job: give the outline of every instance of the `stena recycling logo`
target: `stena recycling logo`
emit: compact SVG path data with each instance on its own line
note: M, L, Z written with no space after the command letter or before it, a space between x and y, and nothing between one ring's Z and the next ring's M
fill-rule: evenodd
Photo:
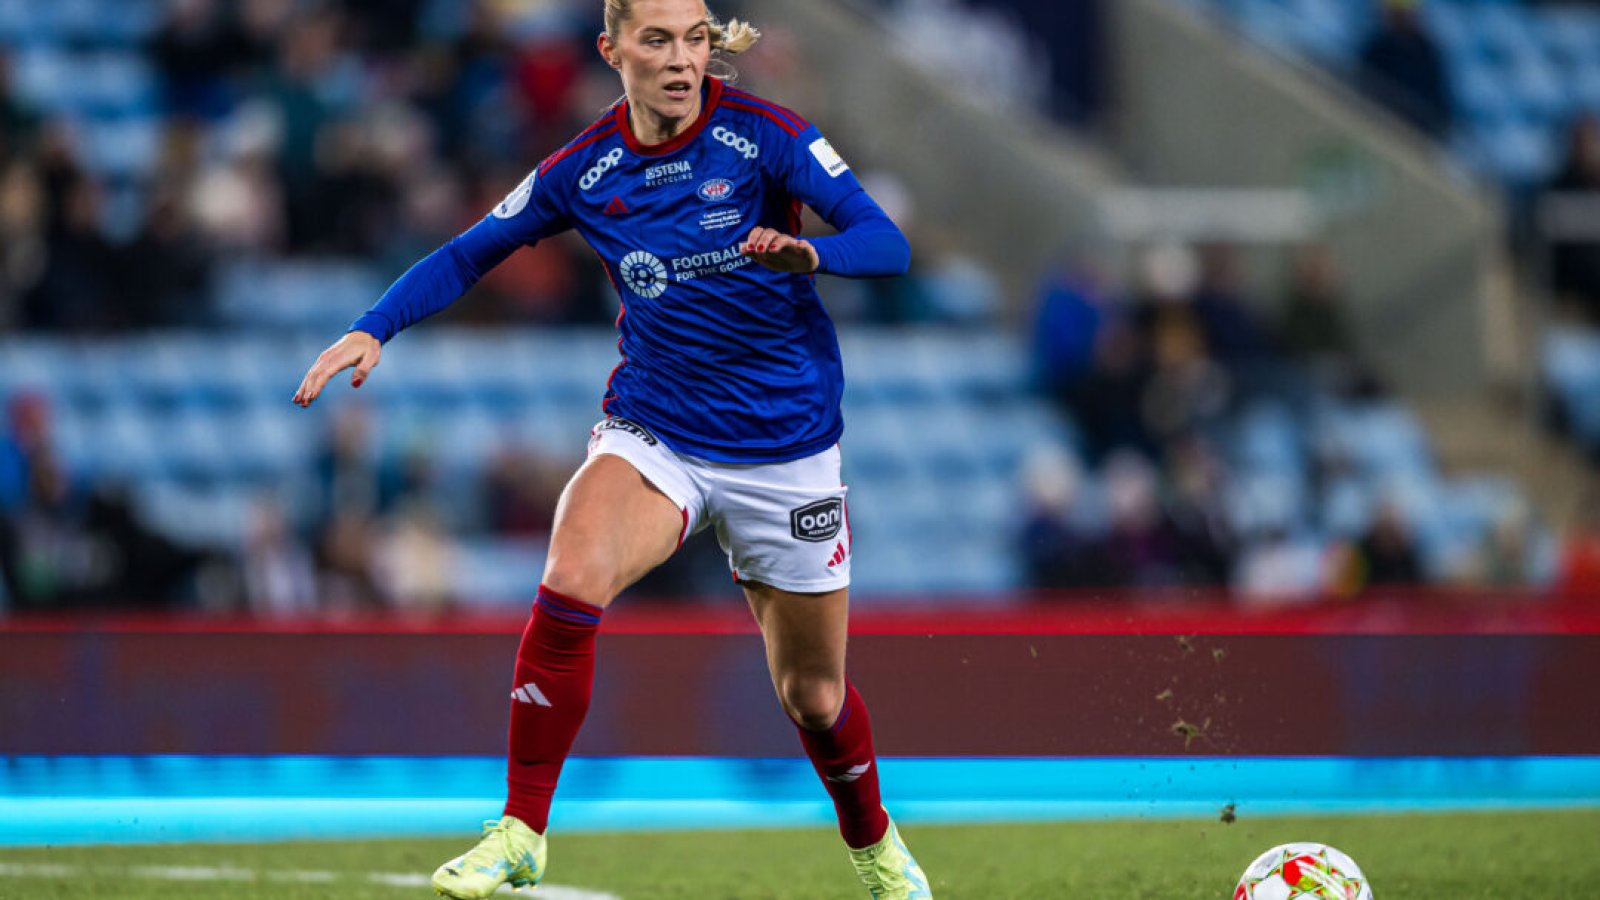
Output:
M624 282L631 291L646 299L653 299L661 295L666 289L668 285L666 268L660 259L647 251L639 250L628 254L622 259L619 267Z
M528 175L493 211L493 215L498 218L507 219L515 216L525 208L530 197L537 173L536 169Z
M588 191L598 183L604 174L620 162L624 153L622 147L616 147L598 159L595 163L579 180L580 190Z
M718 126L712 129L713 138L733 149L748 160L755 160L759 155L759 146L745 137L741 136L722 126Z

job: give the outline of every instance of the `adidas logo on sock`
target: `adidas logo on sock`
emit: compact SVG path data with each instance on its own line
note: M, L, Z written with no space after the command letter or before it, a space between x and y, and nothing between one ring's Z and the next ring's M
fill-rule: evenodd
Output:
M511 691L511 696L519 702L539 705L545 707L553 707L551 702L535 683L530 682Z
M838 783L851 783L856 781L862 777L869 769L871 765L870 759L868 762L851 767L844 772L837 776L830 775L825 777L828 781Z
M834 567L842 563L848 558L848 554L842 543L836 544L836 548L832 558L827 564L827 567Z

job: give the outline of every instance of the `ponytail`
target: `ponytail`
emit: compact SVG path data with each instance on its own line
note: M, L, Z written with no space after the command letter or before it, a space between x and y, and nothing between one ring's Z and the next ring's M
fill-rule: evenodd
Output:
M731 19L725 23L720 22L715 16L709 16L712 49L730 54L737 54L746 51L757 42L761 35L760 31L747 22L737 19Z

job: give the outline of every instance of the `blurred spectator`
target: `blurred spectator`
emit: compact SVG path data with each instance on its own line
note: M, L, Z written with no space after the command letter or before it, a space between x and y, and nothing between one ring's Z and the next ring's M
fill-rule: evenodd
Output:
M1036 383L1049 394L1062 395L1071 392L1080 380L1088 376L1094 362L1094 348L1106 315L1104 308L1106 300L1101 290L1097 274L1085 259L1069 252L1066 261L1044 278L1037 291L1032 334L1033 371Z
M317 498L313 519L325 522L340 514L363 520L376 516L380 507L383 477L376 445L372 438L370 415L364 407L357 405L340 406L330 423L323 443L317 452L314 464Z
M352 45L384 56L399 53L413 46L417 39L417 22L427 0L338 0L334 5L343 12L351 23Z
M231 5L237 9L232 38L238 55L234 61L235 71L243 76L246 85L252 85L275 61L275 48L282 43L288 30L293 27L303 10L297 8L297 0L242 0Z
M1097 461L1120 446L1150 451L1154 446L1145 429L1142 402L1149 376L1144 339L1129 321L1113 320L1102 327L1095 345L1093 366L1088 376L1058 400L1063 401L1084 430L1090 461Z
M343 613L382 608L383 596L375 577L377 565L375 551L379 537L375 521L364 514L336 511L321 533L316 549L318 572L318 591L325 611Z
M1408 523L1402 510L1394 501L1385 500L1381 504L1369 529L1357 543L1357 561L1361 574L1360 583L1368 587L1413 586L1423 583L1423 575L1417 549Z
M209 166L199 174L192 185L189 202L193 217L212 250L242 255L263 255L281 251L286 243L286 202L270 161L263 153L247 150L232 158Z
M66 471L55 458L45 456L29 469L28 492L19 511L0 517L0 571L5 571L12 609L31 611L119 607L154 607L184 602L192 592L192 578L203 560L199 554L179 546L146 526L134 511L126 493L107 485L87 494L75 487Z
M1526 587L1534 584L1537 576L1533 543L1535 539L1533 518L1530 510L1523 503L1514 503L1501 510L1494 520L1478 555L1476 571L1471 574L1475 582L1482 585L1507 588Z
M420 258L447 241L462 229L458 216L466 207L462 180L450 169L431 164L420 169L404 181L399 206L399 221L380 258L381 268L397 276Z
M1152 369L1141 400L1144 429L1162 448L1180 436L1213 427L1228 409L1232 395L1232 384L1228 373L1208 354L1205 339L1194 318L1180 310L1164 310L1152 325Z
M1381 392L1376 377L1363 362L1345 302L1337 261L1328 245L1315 243L1300 247L1295 251L1279 329L1283 349L1290 359L1308 366L1318 385L1345 397L1371 397Z
M1298 540L1284 527L1271 527L1251 543L1240 556L1232 584L1235 596L1247 603L1276 603L1313 601L1321 598L1327 590L1328 568L1323 549L1314 541Z
M9 397L6 402L5 430L0 431L0 516L14 515L22 510L31 495L34 470L47 462L53 453L49 402L43 393L24 391Z
M108 556L104 579L95 588L91 600L96 605L167 606L190 603L194 594L194 578L206 561L206 554L175 542L148 525L136 508L133 497L120 485L99 485L89 496L85 516L85 526L92 540Z
M1143 588L1173 587L1185 584L1181 538L1160 504L1158 471L1144 456L1129 450L1119 450L1106 460L1101 473L1108 516L1108 529L1097 555L1102 566L1102 583Z
M456 552L454 541L442 526L436 514L427 504L415 501L404 504L392 517L376 551L374 572L383 595L393 609L430 613L440 612L452 599Z
M20 325L23 316L22 298L32 290L42 276L46 260L44 237L45 199L42 181L33 165L27 161L20 160L0 166L0 332Z
M1238 372L1253 364L1265 361L1271 351L1267 330L1246 296L1242 283L1238 247L1227 243L1210 243L1200 247L1198 253L1199 279L1189 306L1200 324L1209 354L1230 370Z
M1600 242L1554 240L1549 249L1550 286L1560 299L1591 324L1600 326ZM1543 195L1564 194L1584 195L1600 203L1600 116L1588 112L1574 120L1569 131L1566 157L1559 172L1544 190Z
M208 290L212 260L199 236L188 205L173 189L152 196L145 226L128 245L120 249L123 291L130 325L147 326L191 326L209 324Z
M301 545L289 527L281 507L273 499L262 497L254 506L241 566L245 601L250 611L258 615L284 617L312 615L318 611L319 605L315 573L310 553Z
M1386 107L1397 116L1437 141L1449 138L1453 115L1443 58L1416 9L1422 0L1385 0L1380 26L1367 39L1361 48L1359 82L1364 92L1376 102Z
M1342 290L1337 265L1330 249L1324 244L1308 244L1297 249L1294 254L1289 285L1284 302L1280 334L1285 351L1294 359L1316 363L1325 359L1349 359L1355 355L1354 333L1343 305Z
M1023 465L1022 485L1025 514L1020 533L1020 554L1024 561L1027 585L1043 589L1070 590L1099 585L1104 580L1099 569L1096 542L1080 521L1079 507L1083 475L1075 459L1060 447L1042 446L1032 449Z
M1190 434L1174 442L1164 463L1171 482L1166 510L1178 536L1185 584L1222 586L1229 584L1238 540L1227 514L1228 467L1211 442L1198 434Z
M33 149L33 141L39 122L39 117L36 111L29 107L13 92L10 56L0 49L0 170L14 160L28 157Z
M101 222L103 194L101 186L86 176L75 160L65 124L52 123L41 134L40 160L45 202L43 262L40 277L21 298L21 324L24 328L79 332L98 331L128 323L127 313L116 301L121 294L113 249L102 233Z
M162 76L168 114L180 118L215 120L227 114L233 99L226 77L243 51L238 35L216 0L172 0L168 8L168 17L153 40L151 54Z
M517 48L511 75L517 98L528 121L539 126L539 132L565 134L584 128L592 117L578 107L583 69L589 58L588 47L563 33L552 33L538 36ZM535 146L535 153L547 149Z
M547 536L551 530L556 502L565 483L565 476L571 467L554 464L529 450L510 448L495 455L488 464L481 480L480 491L487 525L496 534L520 537Z
M321 193L330 178L340 176L339 167L348 164L349 146L342 144L336 121L358 103L356 63L342 44L342 19L334 12L324 11L308 16L285 34L277 67L269 71L263 93L275 107L279 130L277 173L282 184L288 212L288 244L292 252L323 248L336 238L337 223L326 218L327 205Z

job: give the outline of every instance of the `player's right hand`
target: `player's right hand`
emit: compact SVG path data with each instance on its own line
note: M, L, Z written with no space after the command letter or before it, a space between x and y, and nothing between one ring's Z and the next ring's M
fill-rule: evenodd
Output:
M308 408L332 377L345 369L354 367L351 384L358 389L379 362L381 354L381 344L376 337L364 331L356 330L348 333L321 353L304 377L293 398L293 403Z

